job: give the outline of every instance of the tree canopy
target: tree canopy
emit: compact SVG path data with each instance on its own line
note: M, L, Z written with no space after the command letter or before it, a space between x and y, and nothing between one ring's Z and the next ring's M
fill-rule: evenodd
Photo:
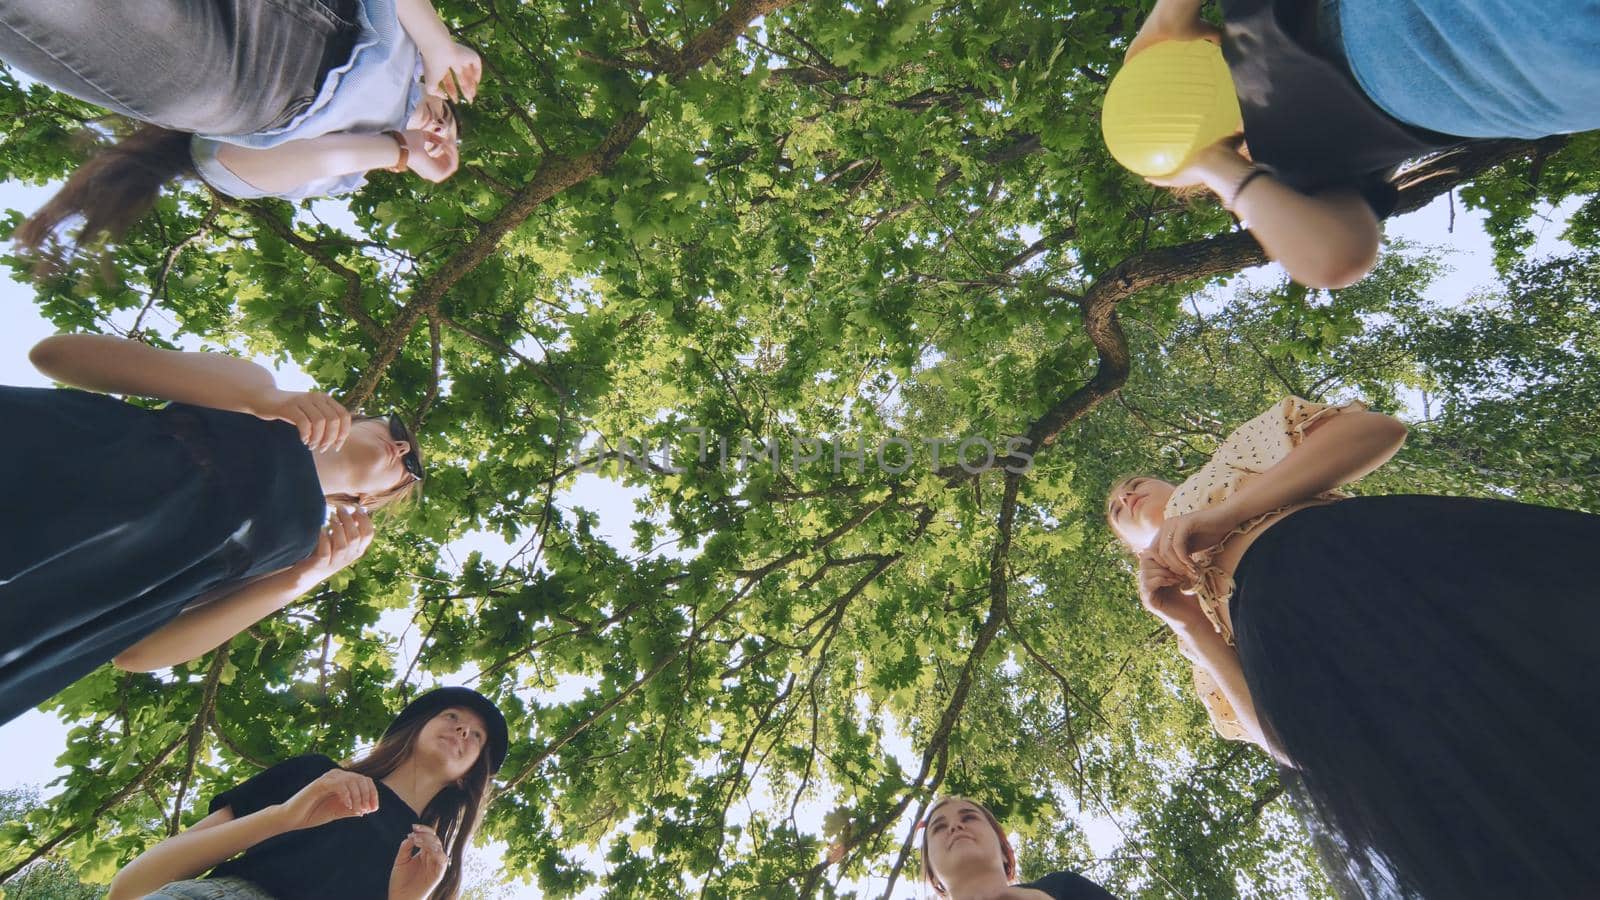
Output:
M1600 351L1600 138L1475 145L1401 198L1408 211L1448 191L1488 214L1504 289L1440 308L1421 298L1442 263L1425 249L1392 245L1372 278L1337 293L1223 284L1263 255L1222 209L1155 190L1112 164L1098 138L1098 100L1145 8L1078 1L894 0L861 6L772 0L614 4L441 0L439 10L486 59L484 90L464 115L463 168L440 186L382 172L350 198L306 205L228 200L191 183L95 262L38 281L37 307L61 329L121 331L162 345L181 339L294 363L352 405L401 410L431 460L425 502L385 520L365 561L205 658L152 676L98 670L47 705L72 725L63 791L0 825L0 878L44 857L62 860L91 882L203 815L208 796L274 760L313 750L338 756L374 739L406 698L433 680L468 681L503 704L516 738L484 831L507 845L505 870L558 898L593 887L615 897L848 897L869 876L874 894L916 878L911 821L939 790L981 798L1024 838L1024 870L1082 869L1128 897L1320 896L1326 891L1264 754L1213 736L1168 633L1138 608L1131 573L1100 517L1105 487L1132 471L1179 476L1237 424L1288 392L1426 409L1402 455L1358 489L1507 495L1596 510L1600 480L1593 406ZM59 178L87 151L80 137L121 127L96 109L7 76L0 85L0 176L34 182ZM607 543L577 481L593 469L639 493L630 546ZM1567 233L1572 257L1526 261L1536 210L1586 197ZM1073 811L1117 822L1119 855L1097 860ZM516 546L506 562L451 552L482 532ZM409 623L407 653L379 617Z

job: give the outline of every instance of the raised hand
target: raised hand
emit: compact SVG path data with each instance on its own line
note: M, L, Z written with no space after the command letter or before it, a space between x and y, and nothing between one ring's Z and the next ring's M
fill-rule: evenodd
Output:
M1145 609L1179 634L1189 633L1198 628L1204 630L1211 627L1195 595L1183 593L1183 588L1193 583L1188 576L1165 565L1151 549L1138 554L1139 568L1138 576L1140 600Z
M374 537L374 530L369 514L364 510L339 506L334 512L320 534L317 545L312 554L295 566L294 570L305 590L315 586L356 561L366 552Z
M410 170L427 181L438 183L448 179L459 167L459 146L455 141L445 140L429 132L421 130L409 130L403 133L410 152L407 163Z
M323 392L292 392L269 387L250 407L249 411L262 420L287 422L299 429L301 441L314 451L328 451L342 448L349 435L353 415L341 404Z
M450 861L442 842L432 828L416 823L412 832L401 843L391 871L388 893L389 900L425 900L442 879Z
M462 44L453 42L423 55L424 83L428 93L457 102L474 100L483 75L483 66L481 58L477 52Z
M1204 39L1220 44L1221 30L1197 16L1197 12L1186 9L1172 10L1184 4L1172 4L1158 3L1156 8L1146 19L1125 54L1126 61L1154 44L1169 40L1186 41Z
M325 773L299 791L281 806L280 815L287 831L317 827L339 819L371 813L378 809L379 801L375 784L371 778L341 769L334 769Z
M1200 572L1193 555L1219 546L1238 524L1212 507L1184 515L1166 518L1145 552L1153 555L1163 568L1184 578L1186 586L1199 580Z

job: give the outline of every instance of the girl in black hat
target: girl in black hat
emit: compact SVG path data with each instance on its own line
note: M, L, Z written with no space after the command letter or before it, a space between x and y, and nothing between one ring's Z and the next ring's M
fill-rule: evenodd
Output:
M412 494L423 474L415 443L400 420L355 416L324 393L279 391L267 370L222 354L166 351L106 335L59 335L39 343L30 355L37 368L59 381L95 390L174 401L158 411L85 391L0 387L0 419L12 428L0 447L0 469L13 474L0 489L0 724L37 705L108 660L127 670L148 671L197 658L301 595L362 555L374 535L367 513Z
M467 688L441 688L422 695L402 710L370 753L343 766L318 753L296 757L268 769L211 799L211 814L186 831L147 850L119 872L111 884L108 900L144 897L171 900L447 900L460 892L462 854L479 822L492 776L504 761L508 746L507 724L495 704Z

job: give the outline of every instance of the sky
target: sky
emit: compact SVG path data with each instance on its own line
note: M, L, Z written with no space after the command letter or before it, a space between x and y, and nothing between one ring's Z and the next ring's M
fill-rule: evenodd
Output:
M1420 244L1453 248L1446 260L1451 269L1429 290L1429 299L1454 303L1496 284L1488 238L1482 227L1482 216L1456 205L1454 233L1448 230L1452 214L1444 197L1428 207L1387 223L1387 234ZM0 790L24 786L40 787L46 796L53 793L47 783L64 772L54 762L65 746L67 728L48 714L32 711L0 728L0 754L8 763L0 772ZM27 349L54 331L37 313L28 285L6 280L0 283L0 384L47 387L51 384L27 363ZM586 474L558 499L565 505L582 505L598 514L601 534L615 547L628 548L632 539L633 501L641 492L594 474ZM1103 816L1082 815L1079 819L1097 856L1114 855L1120 841L1116 824ZM1548 212L1532 254L1543 255L1567 250L1559 236L1575 204ZM54 187L40 188L9 182L0 184L0 209L34 210ZM477 534L451 547L458 560L477 549L491 560L504 561L513 549L497 537ZM265 360L257 360L276 370L280 387L305 390L314 387L312 380L293 366L275 367ZM884 745L914 772L921 760L903 735L887 735ZM1275 264L1245 272L1246 283L1263 286L1277 283L1283 275ZM495 867L501 848L493 845L480 849L471 870L485 874ZM896 900L929 897L925 889L903 878L892 896ZM394 634L402 631L409 613L395 610L379 624ZM317 212L324 221L338 222L343 211L324 202ZM513 884L511 897L540 898L537 888ZM813 803L805 818L819 822L827 803ZM856 884L874 897L883 887L881 880ZM909 816L892 831L899 840L910 826ZM568 683L557 695L581 692L583 684ZM597 871L605 865L597 853L587 856ZM444 683L465 683L472 673L461 673Z

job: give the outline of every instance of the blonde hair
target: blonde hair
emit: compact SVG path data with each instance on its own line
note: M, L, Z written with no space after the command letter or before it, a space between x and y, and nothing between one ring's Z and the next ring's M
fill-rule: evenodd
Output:
M1020 876L1015 851L999 821L985 805L969 798L957 795L946 795L936 800L928 809L918 827L923 830L920 852L920 864L922 877L940 897L948 897L948 891L933 872L928 847L929 835L926 827L937 811L943 806L952 802L964 802L973 806L981 813L996 835L1001 847L1003 870L1008 883L1016 883Z
M421 490L421 481L412 477L407 473L406 480L385 490L372 493L357 494L339 493L325 495L329 505L353 505L362 507L370 511L377 511L387 507L415 501ZM387 416L355 415L351 426L368 421L387 422ZM410 433L411 451L415 453L419 462L423 459L421 449L414 433Z

